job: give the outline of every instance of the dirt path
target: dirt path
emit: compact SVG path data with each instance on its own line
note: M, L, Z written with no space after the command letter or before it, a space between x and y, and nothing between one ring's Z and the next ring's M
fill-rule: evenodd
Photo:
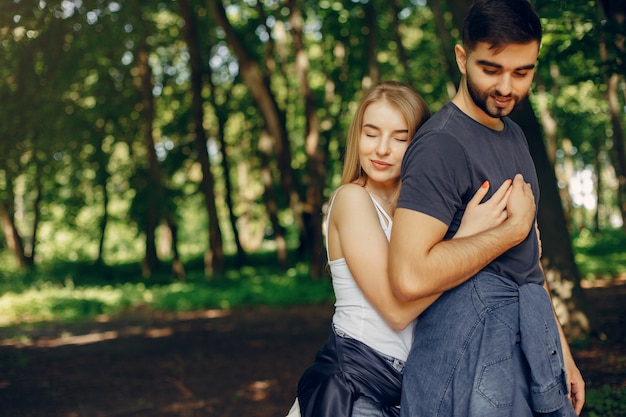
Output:
M137 315L120 321L101 322L70 329L52 326L21 342L0 337L0 417L279 417L285 415L293 400L297 380L327 337L332 309L332 305L312 305L282 309L258 308L228 312L211 311L178 317ZM591 301L600 307L603 318L611 327L611 337L622 343L595 343L574 352L588 385L598 387L605 383L617 386L626 386L626 333L621 322L625 315L626 285L617 290L602 288L587 290Z
M279 309L259 308L235 311L225 314L209 311L199 315L184 317L131 318L122 322L106 322L72 330L74 334L57 338L61 329L52 329L32 340L33 346L0 346L0 417L132 417L198 416L209 417L278 416L286 414L293 400L297 380L327 336L333 307L316 305Z

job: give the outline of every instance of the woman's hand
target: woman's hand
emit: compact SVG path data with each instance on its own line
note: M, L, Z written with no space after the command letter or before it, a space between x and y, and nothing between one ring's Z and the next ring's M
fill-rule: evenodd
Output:
M511 180L506 180L488 201L481 203L482 199L486 196L490 186L489 182L485 181L475 194L467 205L458 230L454 237L465 237L488 230L501 224L507 219L506 205L511 191Z

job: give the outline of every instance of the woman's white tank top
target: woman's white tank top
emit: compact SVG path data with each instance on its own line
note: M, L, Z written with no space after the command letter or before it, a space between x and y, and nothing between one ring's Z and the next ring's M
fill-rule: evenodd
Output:
M345 258L329 261L333 287L336 299L335 310L332 320L335 328L347 336L360 341L379 352L385 355L404 361L407 357L411 346L415 321L401 331L397 331L390 327L384 319L373 307L361 291L348 268ZM382 228L389 241L392 225L392 219L370 193L371 199L377 211ZM329 231L328 224L334 199L334 195L328 207L326 222L326 230ZM326 236L326 247L328 256L328 236Z

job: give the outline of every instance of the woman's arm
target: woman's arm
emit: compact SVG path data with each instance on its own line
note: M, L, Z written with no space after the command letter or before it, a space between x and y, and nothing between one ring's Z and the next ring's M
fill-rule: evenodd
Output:
M497 226L488 228L484 231L455 239L444 240L448 225L434 217L420 212L404 208L397 208L394 217L394 228L390 239L389 260L389 277L394 293L400 299L404 301L416 300L451 289L466 281L499 256L525 239L533 225L536 208L531 186L526 182L521 174L516 174L511 185L511 190L506 203L506 219Z
M354 278L366 297L393 329L400 330L404 328L434 302L440 294L409 302L403 302L397 299L393 293L389 282L387 265L388 257L388 241L381 227L377 212L367 191L358 185L353 184L342 187L335 197L328 226L330 259L344 258ZM502 215L507 196L507 188L503 185L488 202L480 204L489 189L488 183L479 189L467 208L457 235L466 236L496 226L506 218L506 214Z

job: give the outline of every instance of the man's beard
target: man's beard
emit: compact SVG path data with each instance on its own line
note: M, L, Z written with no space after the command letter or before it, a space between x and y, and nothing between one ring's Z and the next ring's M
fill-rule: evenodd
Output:
M510 94L506 96L499 94L497 90L487 91L481 91L473 84L468 72L466 75L466 81L469 94L476 106L489 116L493 118L501 118L509 115L512 111L519 103L523 97ZM493 105L489 106L488 103L489 97L493 95L497 97L512 98L513 102L513 106L505 108L501 108Z

